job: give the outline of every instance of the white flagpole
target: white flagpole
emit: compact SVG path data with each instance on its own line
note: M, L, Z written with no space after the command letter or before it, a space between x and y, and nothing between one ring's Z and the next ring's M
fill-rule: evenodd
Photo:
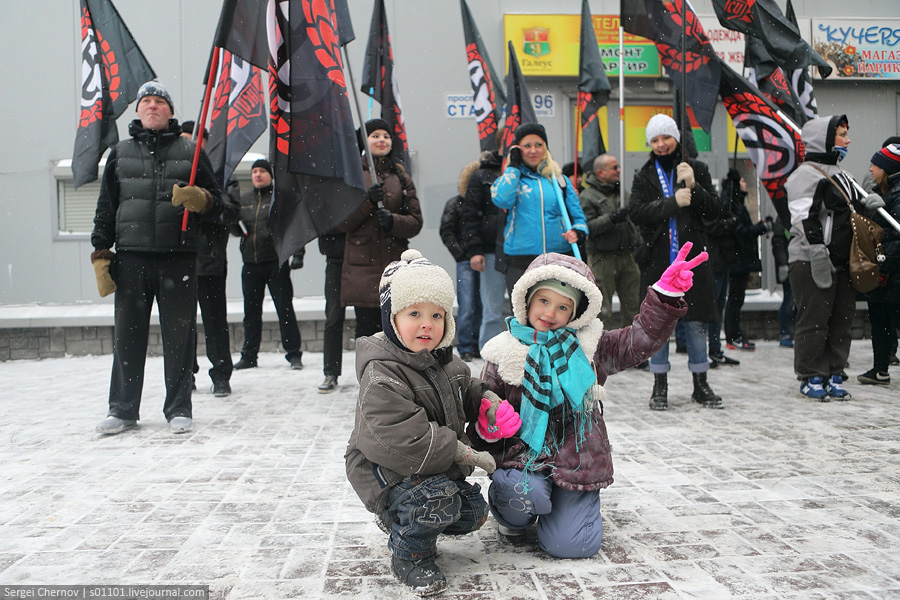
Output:
M624 197L624 191L625 185L622 176L625 171L625 141L624 118L624 94L625 90L624 83L625 58L624 51L624 30L620 20L619 35L619 136L620 140L619 145L620 179L620 208L624 208L625 204Z

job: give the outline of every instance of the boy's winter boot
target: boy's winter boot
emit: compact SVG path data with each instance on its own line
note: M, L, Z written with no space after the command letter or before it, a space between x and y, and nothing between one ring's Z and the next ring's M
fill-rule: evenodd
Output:
M701 404L706 408L724 408L722 399L712 391L707 381L707 374L705 373L692 373L693 379L693 390L692 399Z
M654 384L651 395L649 406L651 410L664 411L668 409L667 396L667 373L658 373L654 375Z
M434 562L434 557L429 557L417 561L405 560L396 555L392 555L391 568L393 576L420 596L429 596L443 592L447 587L446 579Z

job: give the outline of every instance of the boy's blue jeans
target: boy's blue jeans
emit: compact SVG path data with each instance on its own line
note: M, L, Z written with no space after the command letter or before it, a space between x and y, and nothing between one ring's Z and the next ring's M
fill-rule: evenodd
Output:
M392 553L405 560L419 560L433 556L436 552L437 535L463 535L479 529L486 521L489 511L478 484L470 484L463 480L450 481L444 474L430 476L416 475L408 476L389 491L387 509L391 519L392 531L387 545Z

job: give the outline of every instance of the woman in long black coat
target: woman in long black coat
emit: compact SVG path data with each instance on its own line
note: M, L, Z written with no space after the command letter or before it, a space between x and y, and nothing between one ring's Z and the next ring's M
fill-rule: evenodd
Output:
M635 174L629 207L629 218L640 227L645 247L638 252L638 262L641 269L641 288L645 289L660 278L679 248L688 241L694 243L689 259L707 249L708 241L704 222L713 222L719 218L720 208L707 166L702 162L690 159L681 162L680 134L674 119L658 113L649 120L646 131L647 141L652 150L649 159ZM694 270L694 284L685 296L689 312L682 318L686 331L689 369L692 373L694 386L692 398L706 407L722 408L722 399L708 386L707 323L716 321L714 277L709 262L704 262ZM670 369L667 344L650 359L650 370L656 376L650 402L650 409L663 410L667 408L667 373Z

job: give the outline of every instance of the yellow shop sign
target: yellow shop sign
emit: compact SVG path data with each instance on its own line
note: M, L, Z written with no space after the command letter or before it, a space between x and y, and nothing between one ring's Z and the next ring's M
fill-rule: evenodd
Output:
M504 49L509 41L513 41L523 75L543 77L578 77L581 15L559 14L505 14L504 19ZM655 46L650 40L625 33L624 46L625 76L656 77L660 75L659 57ZM618 39L619 15L594 15L592 19L602 59L609 77L618 77L620 63ZM504 62L508 62L508 53Z

